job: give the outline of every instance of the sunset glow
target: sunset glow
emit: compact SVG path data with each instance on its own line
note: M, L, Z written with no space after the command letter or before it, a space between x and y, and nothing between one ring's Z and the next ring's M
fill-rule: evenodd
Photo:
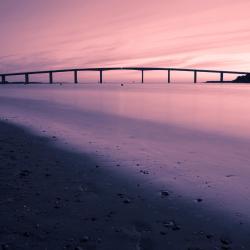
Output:
M111 0L102 1L92 0L59 0L45 0L41 1L25 0L9 0L0 2L0 25L1 33L0 72L13 72L27 70L35 70L77 67L117 66L153 66L199 68L234 70L246 71L250 69L250 47L249 43L250 37L250 19L249 14L250 4L249 0L212 0L208 1L190 0L158 0L154 1L132 0L123 1Z

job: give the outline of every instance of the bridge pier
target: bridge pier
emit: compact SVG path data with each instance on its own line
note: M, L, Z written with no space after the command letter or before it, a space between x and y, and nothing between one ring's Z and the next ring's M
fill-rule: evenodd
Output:
M141 83L144 83L144 70L141 70Z
M51 72L49 72L49 83L52 84L53 82L53 73Z
M3 84L7 83L6 82L6 76L4 75L2 75L1 78L2 79L1 82Z
M220 82L223 82L224 80L224 73L222 72L220 72Z
M194 83L197 83L197 71L194 71Z
M103 82L103 71L102 70L98 71L100 72L100 79L99 83L102 84Z
M74 72L74 83L77 84L78 82L78 74L76 73L78 73L76 69Z
M171 81L171 74L169 69L168 71L168 83L172 82Z
M25 84L29 84L29 74L26 73L25 76Z

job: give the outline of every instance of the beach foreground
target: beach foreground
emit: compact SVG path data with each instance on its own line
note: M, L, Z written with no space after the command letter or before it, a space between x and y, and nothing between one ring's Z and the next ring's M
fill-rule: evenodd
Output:
M13 85L0 87L0 155L1 159L0 178L0 215L0 242L3 249L133 249L138 250L157 249L186 250L203 249L250 249L249 182L250 173L249 164L249 133L242 124L242 131L235 130L235 126L225 128L225 134L215 127L218 121L210 121L209 127L204 125L202 116L193 116L196 122L189 122L193 109L183 103L174 110L169 106L155 107L154 98L162 103L168 96L173 103L190 98L190 87L179 90L169 88L165 96L159 98L158 90L149 88L143 95L138 94L141 89L130 87L126 89L110 86L38 86ZM204 95L200 89L196 90L196 100L191 106L197 110L199 105L204 105ZM226 98L240 98L241 90L232 90L226 90ZM186 113L190 111L183 125L171 112ZM225 98L225 90L211 90L216 92L219 99ZM247 98L246 90L242 90L243 98ZM135 118L141 112L143 119ZM149 114L144 110L151 107ZM164 114L169 114L163 120ZM209 118L215 118L210 113Z

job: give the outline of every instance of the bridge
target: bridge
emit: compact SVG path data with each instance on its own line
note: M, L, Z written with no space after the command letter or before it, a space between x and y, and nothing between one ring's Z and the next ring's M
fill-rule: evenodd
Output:
M78 72L85 71L94 71L99 73L99 83L103 83L103 73L106 71L129 70L137 71L141 72L141 83L144 83L144 71L166 71L167 81L169 84L171 81L171 72L175 71L188 72L193 72L193 82L197 84L198 77L198 73L215 73L219 75L218 82L224 82L224 74L231 74L240 75L249 74L250 72L231 71L213 70L199 69L177 68L152 67L101 67L99 68L85 68L65 69L57 70L35 71L27 72L7 73L3 73L5 74L0 73L1 81L2 84L8 83L7 78L9 76L24 76L24 81L27 85L31 82L29 76L39 74L48 74L49 83L53 83L53 73L72 72L73 74L73 82L78 84Z

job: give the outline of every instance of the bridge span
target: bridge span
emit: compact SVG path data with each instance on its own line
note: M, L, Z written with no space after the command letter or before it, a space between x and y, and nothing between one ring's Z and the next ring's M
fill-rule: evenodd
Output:
M97 68L84 68L62 69L56 70L34 71L27 72L5 73L0 73L1 81L2 84L8 83L7 78L9 76L24 76L24 81L27 85L30 81L29 77L32 75L41 74L48 74L49 83L53 83L53 73L72 72L73 74L73 82L78 84L78 72L85 71L95 71L99 73L99 83L103 83L103 71L107 71L128 70L141 71L141 83L144 83L144 71L165 71L167 72L166 76L167 80L167 84L171 82L171 72L175 71L188 72L193 72L193 82L197 84L198 78L198 73L215 73L219 75L218 82L224 83L224 74L231 74L240 75L249 74L250 72L233 71L215 70L198 69L182 68L176 68L154 67L99 67Z

